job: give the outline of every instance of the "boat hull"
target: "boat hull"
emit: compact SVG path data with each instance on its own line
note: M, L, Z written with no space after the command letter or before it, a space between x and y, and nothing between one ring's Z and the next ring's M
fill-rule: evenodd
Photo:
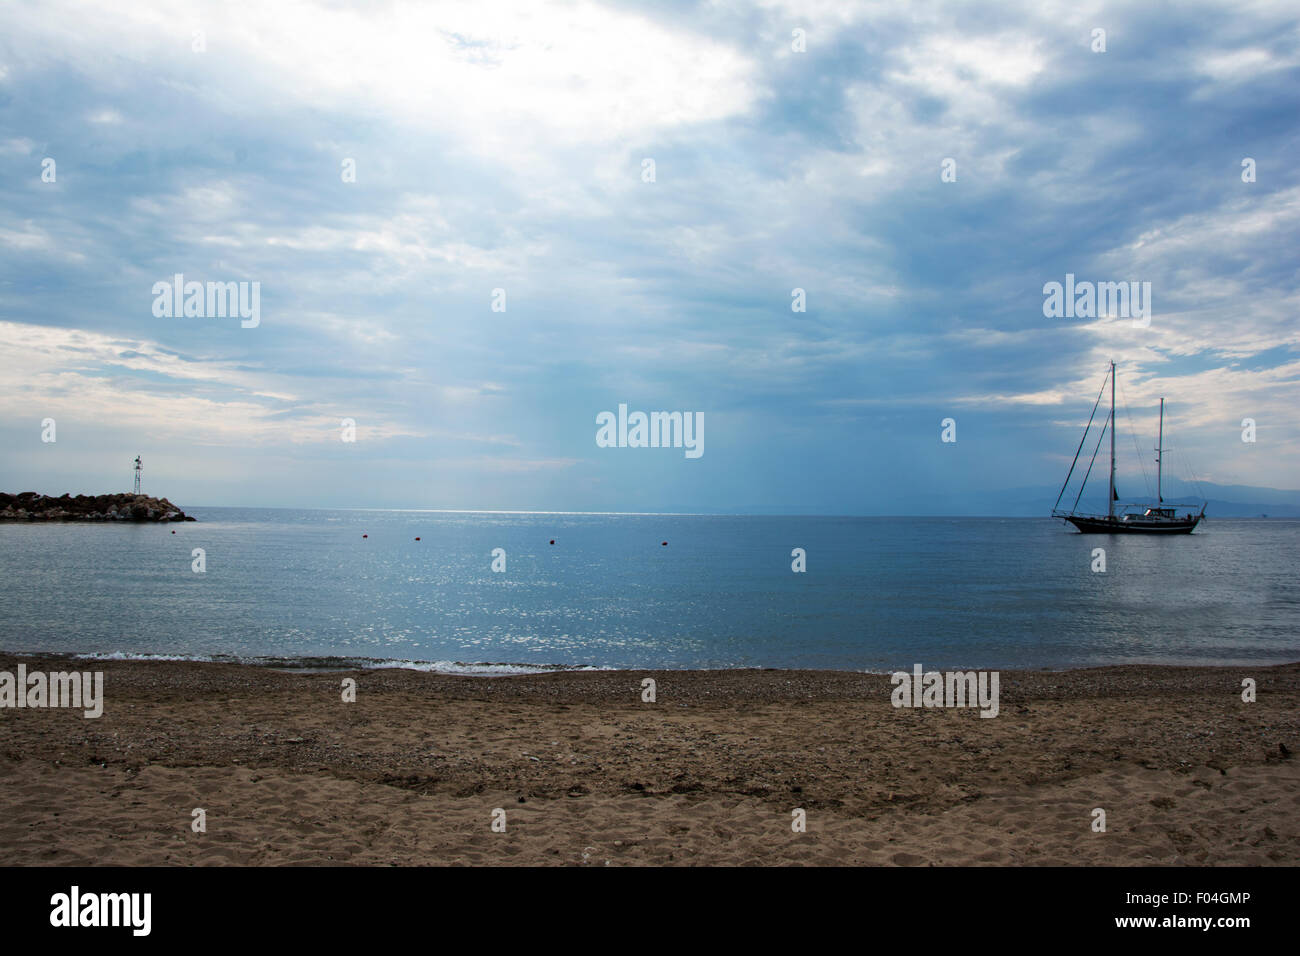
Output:
M1081 533L1122 534L1187 534L1192 532L1201 519L1202 515L1193 515L1185 518L1165 519L1150 519L1136 515L1124 521L1119 517L1093 516L1080 516L1065 516L1065 520L1075 525Z

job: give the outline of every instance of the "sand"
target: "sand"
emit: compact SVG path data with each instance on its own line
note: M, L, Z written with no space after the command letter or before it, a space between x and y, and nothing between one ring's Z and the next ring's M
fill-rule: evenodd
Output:
M397 670L299 673L225 664L95 661L77 667L104 671L106 704L97 721L68 710L0 709L0 847L6 864L363 865L1295 865L1300 859L1300 691L1300 663L1272 668L1119 667L1065 672L1001 672L1000 716L983 720L975 710L894 709L887 676L811 671L591 672L501 677L456 677ZM68 670L69 660L0 656L0 670ZM1241 678L1258 681L1258 701L1241 701ZM643 677L658 681L656 703L640 700ZM358 682L355 703L340 699L343 678ZM793 810L806 812L807 832L791 832ZM206 833L191 829L196 807L206 812ZM1106 832L1093 832L1095 808L1105 809ZM495 810L504 811L505 832L492 831Z

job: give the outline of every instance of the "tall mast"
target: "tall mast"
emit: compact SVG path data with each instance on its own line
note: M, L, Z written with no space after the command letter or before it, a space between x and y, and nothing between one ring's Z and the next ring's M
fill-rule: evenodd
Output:
M1110 422L1110 473L1108 503L1108 516L1114 518L1115 482L1115 363L1111 361L1111 399Z
M1162 451L1163 414L1164 398L1162 397L1160 403L1160 421L1157 451L1157 490L1158 504L1162 504L1163 500L1161 488Z

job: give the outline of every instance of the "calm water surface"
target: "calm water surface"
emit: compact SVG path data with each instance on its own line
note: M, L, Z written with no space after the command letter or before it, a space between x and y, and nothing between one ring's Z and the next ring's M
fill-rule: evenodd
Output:
M927 666L1065 668L1114 663L1263 664L1300 660L1300 520L1209 520L1191 537L1084 537L1049 519L764 517L380 512L197 508L198 523L152 526L92 524L0 525L0 650L247 659L336 657L423 662L439 669L489 671L565 666L628 668L796 667L883 670ZM1106 548L1107 574L1090 571L1095 547ZM793 574L791 550L807 552L807 573ZM191 571L193 548L206 550L206 574ZM506 572L491 571L493 548L506 551Z

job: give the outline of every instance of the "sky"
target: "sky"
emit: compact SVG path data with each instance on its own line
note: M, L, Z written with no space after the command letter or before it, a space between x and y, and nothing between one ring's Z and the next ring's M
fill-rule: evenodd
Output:
M1126 491L1153 479L1158 399L1166 396L1166 465L1177 474L1222 484L1300 488L1300 169L1300 27L1295 3L656 3L22 2L0 4L0 490L87 493L130 490L133 457L144 458L144 490L182 505L866 514L967 513L975 500L1063 481L1110 361L1118 368L1120 481ZM631 411L680 411L704 422L702 450L598 446L597 417L624 404ZM1046 285L1132 281L1151 292L1147 317L1045 315ZM158 287L180 273L185 281L258 284L257 321L160 307Z

